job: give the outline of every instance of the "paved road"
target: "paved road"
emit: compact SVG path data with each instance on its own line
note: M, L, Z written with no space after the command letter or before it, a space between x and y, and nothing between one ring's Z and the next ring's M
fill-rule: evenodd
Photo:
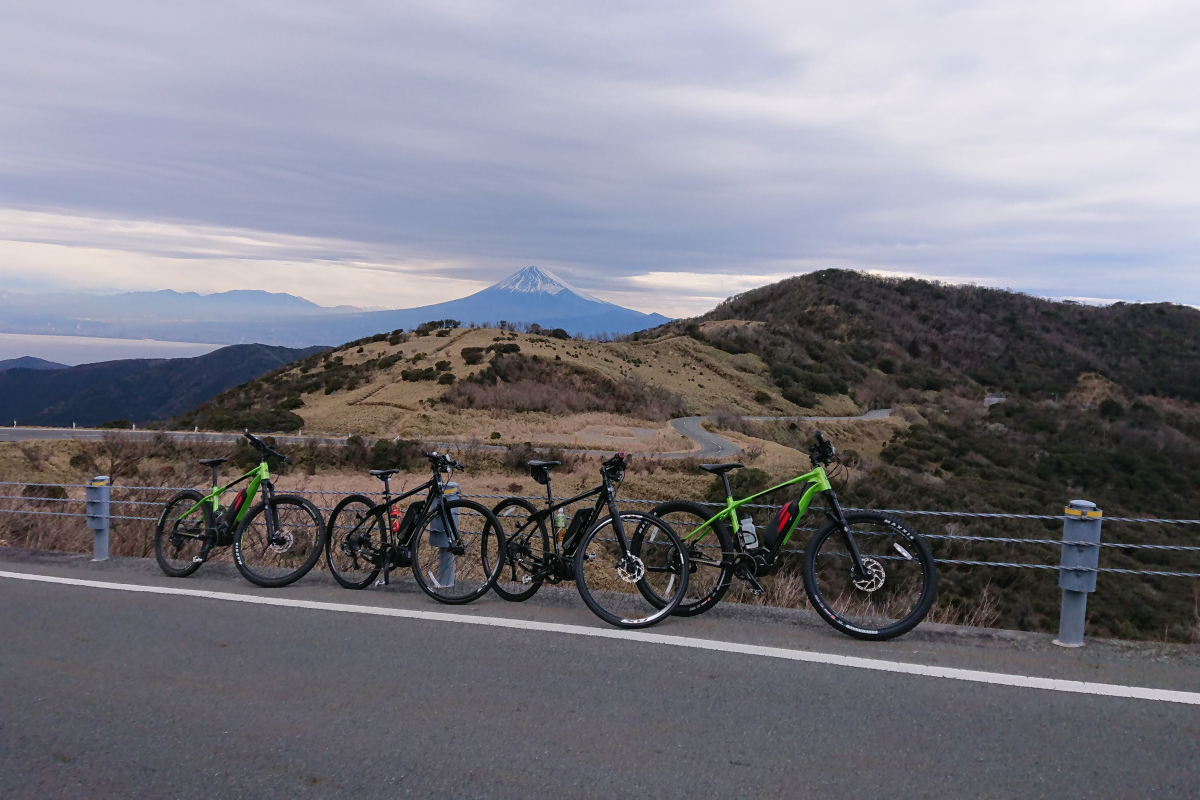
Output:
M630 453L640 457L669 458L697 457L704 459L734 458L741 450L736 444L702 428L701 423L708 417L688 417L672 420L674 429L700 446L699 450L670 453ZM0 441L53 440L98 440L114 432L91 429L9 427L0 429ZM196 441L233 443L241 440L241 435L236 433L184 432L162 432L176 441ZM868 420L884 418L890 415L890 410L874 410L858 417L744 417L754 421L813 421ZM260 434L273 436L280 445L299 445L309 443L336 445L346 444L346 437L310 437L274 434ZM154 431L115 430L118 435L147 439L159 433ZM446 442L425 442L428 447L455 448L463 447L464 443ZM471 446L476 449L501 452L508 450L505 446L477 444ZM567 448L570 453L612 455L614 451L602 451ZM378 439L363 437L368 446Z
M413 609L496 619L602 627L569 589L517 606L489 598L462 609L437 606L407 584L355 593L336 589L316 573L288 589L264 592L208 564L191 579L170 582L138 559L102 564L0 549L0 570L215 592L212 597L168 596L0 579L0 797L134 797L713 798L773 796L824 798L1197 797L1200 793L1200 707L958 681L559 632L349 613L334 608L401 613ZM1200 685L1196 660L1140 659L1130 650L1062 651L1035 641L951 643L919 634L887 645L856 643L795 616L730 609L725 614L664 623L654 633L923 664L1194 690ZM216 597L342 603L322 608L263 606Z

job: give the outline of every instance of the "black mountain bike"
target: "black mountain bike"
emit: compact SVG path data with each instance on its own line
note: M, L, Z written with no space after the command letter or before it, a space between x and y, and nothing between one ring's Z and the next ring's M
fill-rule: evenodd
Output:
M324 546L324 520L312 502L298 496L275 494L268 464L269 457L290 464L289 458L247 432L244 437L260 454L260 464L226 486L219 486L219 468L227 458L201 459L199 463L211 467L213 488L206 496L195 490L183 490L168 501L157 523L155 537L155 556L162 570L171 577L185 577L195 572L210 556L214 548L233 545L236 567L249 581L263 587L281 587L300 579L315 565ZM219 496L244 481L250 483L236 495L228 508L222 509ZM253 505L261 487L266 500Z
M328 522L327 563L336 580L347 589L363 589L377 580L380 585L388 585L390 570L408 567L423 591L438 601L449 604L463 604L479 598L493 587L504 559L505 545L502 528L491 511L482 505L458 496L458 486L450 482L455 470L465 470L463 464L437 452L425 454L434 476L416 489L392 497L389 480L399 469L371 470L370 474L383 482L383 501L377 504L364 495L348 495L337 504ZM418 493L426 494L401 513L398 504Z
M601 619L620 628L638 628L653 625L670 615L685 595L689 574L686 553L682 542L671 527L650 514L618 511L615 495L626 469L624 454L618 454L601 465L602 484L588 491L556 503L552 493L550 471L559 461L528 461L532 478L547 489L547 507L541 511L524 498L510 497L497 504L492 511L508 528L506 535L508 559L494 590L509 601L523 601L533 596L543 584L574 580L585 603ZM581 508L567 525L564 508L595 495L594 506ZM639 552L631 549L629 530L646 543Z

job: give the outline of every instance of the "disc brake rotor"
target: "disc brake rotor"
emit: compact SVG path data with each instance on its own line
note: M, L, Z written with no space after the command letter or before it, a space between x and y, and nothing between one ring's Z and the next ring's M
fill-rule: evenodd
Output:
M281 529L272 540L268 548L272 552L279 554L286 553L291 547L294 542L294 538L289 529Z
M853 580L854 586L861 591L868 593L873 593L882 587L886 578L886 572L882 563L875 559L863 556L862 562L867 574L863 577Z
M617 567L618 575L624 582L631 583L635 583L641 580L645 574L645 568L643 563L639 557L631 555L622 558L619 562Z

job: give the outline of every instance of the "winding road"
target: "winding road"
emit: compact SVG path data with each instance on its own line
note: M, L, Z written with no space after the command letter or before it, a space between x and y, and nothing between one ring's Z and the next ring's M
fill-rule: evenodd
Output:
M96 441L113 432L134 438L149 439L161 433L177 441L189 441L235 443L241 439L241 434L231 433L136 430L106 430L75 428L0 427L0 441L61 440L75 440ZM700 449L670 453L629 453L638 457L722 459L736 456L741 450L738 445L703 428L702 423L709 418L704 415L674 419L670 422L676 431L697 444ZM747 416L742 418L753 421L866 421L885 418L891 415L890 409L871 410L857 417L830 417L798 416L781 417ZM344 437L311 437L290 435L271 434L280 445L300 445L308 443L342 445L348 440ZM566 452L587 455L611 455L613 451L603 451L567 448ZM463 443L426 441L428 447L463 448ZM503 445L474 445L473 449L502 452L508 449ZM378 440L364 436L364 440L369 446Z

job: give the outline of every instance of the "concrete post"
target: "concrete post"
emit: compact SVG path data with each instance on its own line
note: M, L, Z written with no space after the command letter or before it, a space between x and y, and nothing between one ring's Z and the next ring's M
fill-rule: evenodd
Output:
M1059 635L1054 644L1065 647L1082 647L1084 643L1084 629L1086 613L1087 594L1095 591L1101 534L1102 511L1089 501L1073 499L1064 510L1065 517L1059 582L1062 593Z
M95 476L86 487L86 511L88 528L92 530L94 535L94 561L103 561L109 559L110 483L108 476Z

